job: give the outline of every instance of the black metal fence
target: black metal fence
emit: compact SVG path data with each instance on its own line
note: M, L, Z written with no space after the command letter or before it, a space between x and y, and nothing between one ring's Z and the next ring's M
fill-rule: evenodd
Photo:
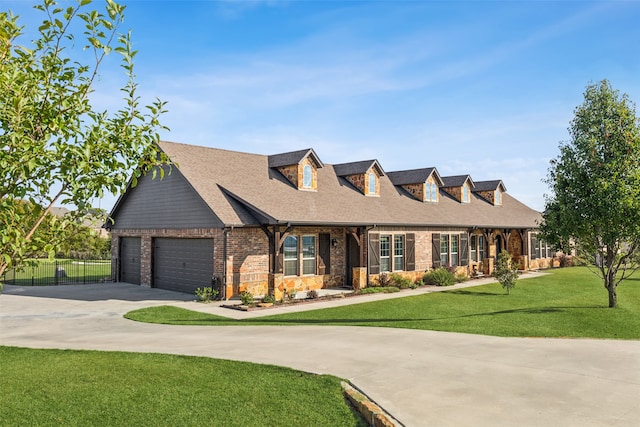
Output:
M9 269L2 277L3 284L30 286L45 286L71 284L82 284L99 283L111 280L111 260L35 260L32 265L25 266L20 269Z

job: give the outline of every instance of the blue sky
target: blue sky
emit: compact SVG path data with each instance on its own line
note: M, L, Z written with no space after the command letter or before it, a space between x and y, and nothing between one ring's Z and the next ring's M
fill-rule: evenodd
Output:
M160 135L167 140L262 154L272 154L312 147L323 162L332 164L376 158L386 171L436 166L442 176L468 174L475 180L503 179L509 193L537 210L543 210L546 186L543 182L550 159L558 155L558 144L568 139L567 127L588 83L606 79L636 102L640 102L640 1L587 2L583 1L148 1L123 0L127 8L123 30L131 29L135 48L139 51L135 65L144 101L149 102L156 96L169 103L164 122L171 130ZM98 108L118 108L118 58L112 58L102 75L94 100ZM35 2L0 0L0 6L21 14L28 25L34 15L28 6ZM108 196L98 204L109 210L116 198Z

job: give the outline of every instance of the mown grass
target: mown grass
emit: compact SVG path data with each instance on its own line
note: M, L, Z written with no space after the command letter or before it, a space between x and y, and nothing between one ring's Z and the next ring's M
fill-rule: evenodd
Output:
M17 269L11 269L4 273L3 279L8 283L21 286L49 286L57 283L61 284L82 282L87 283L94 283L107 278L111 276L111 260L82 260L60 259L53 260L45 259L33 259L29 264ZM59 276L56 282L56 267L64 268L64 276Z
M283 425L334 426L362 426L367 425L351 409L342 395L339 378L326 375L315 375L280 367L205 358L156 354L57 350L37 350L0 346L2 404L0 408L0 424L4 426L47 425L84 426L270 426Z
M368 326L446 331L512 337L561 337L584 338L640 339L640 273L618 286L619 307L615 309L608 308L608 296L599 278L583 266L563 269L550 270L548 275L519 281L509 296L497 283L475 287L374 302L296 313L291 313L238 321L222 317L167 306L144 309L127 313L126 318L144 322L189 325L292 325L302 324Z

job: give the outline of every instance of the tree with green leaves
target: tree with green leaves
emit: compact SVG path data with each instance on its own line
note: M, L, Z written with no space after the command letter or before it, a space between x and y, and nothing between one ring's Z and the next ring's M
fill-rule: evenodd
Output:
M518 278L518 267L517 263L513 262L511 255L506 250L502 250L498 256L493 275L507 292L510 296L510 290L515 287L516 282Z
M11 12L0 12L0 175L0 277L7 268L17 266L33 253L44 251L53 256L61 242L52 239L89 212L91 199L102 196L104 192L121 193L133 172L132 185L144 173L168 162L157 146L158 131L164 129L159 120L166 104L158 100L141 107L134 70L135 51L131 47L130 33L121 33L119 29L124 17L124 6L107 0L102 11L90 9L90 0L80 0L76 3L59 7L54 0L44 0L34 9L43 17L34 40L29 41L19 18ZM125 83L122 89L122 105L111 111L100 111L92 106L91 97L102 65L114 56L119 57ZM48 214L55 204L75 205L74 214L70 218L56 219ZM47 228L47 232L37 232L43 227Z
M595 266L591 266L601 278L609 296L609 307L618 307L617 286L638 268L638 254L640 243L640 119L636 116L635 107L626 94L620 95L607 80L586 86L583 104L577 107L569 129L571 140L560 145L560 155L551 162L546 182L550 186L551 194L546 196L546 205L541 230L547 241L567 253L579 248L581 252L591 254Z

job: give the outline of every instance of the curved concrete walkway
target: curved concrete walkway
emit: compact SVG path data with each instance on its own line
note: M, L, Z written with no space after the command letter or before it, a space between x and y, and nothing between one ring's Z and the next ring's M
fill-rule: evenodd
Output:
M399 329L318 326L264 327L216 327L155 325L131 322L121 316L129 310L154 305L175 304L184 306L192 296L123 284L24 288L8 286L0 297L0 344L37 348L88 349L185 354L281 365L316 373L327 373L349 379L399 420L409 426L496 426L636 426L640 417L640 341L552 339L518 339Z

